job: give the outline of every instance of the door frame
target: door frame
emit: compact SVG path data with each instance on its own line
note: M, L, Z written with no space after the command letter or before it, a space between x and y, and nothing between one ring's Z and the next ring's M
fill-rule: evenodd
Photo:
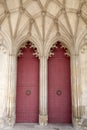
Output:
M10 123L13 126L15 123L16 111L15 113L16 105L16 88L17 70L17 57L18 51L23 43L26 43L26 41L31 41L33 44L34 42L33 47L37 48L38 52L35 54L39 57L40 61L40 67L39 65L40 73L39 71L40 75L39 79L40 81L39 102L39 124L42 125L47 125L48 121L48 117L47 102L48 102L47 95L47 75L48 69L47 71L48 66L47 65L47 61L49 56L50 48L54 47L54 43L58 42L56 41L61 41L61 43L65 43L65 40L57 38L51 41L50 46L49 43L45 54L41 55L40 48L38 46L37 42L31 39L25 38L23 40L23 38L19 41L18 41L17 45L14 49L14 53L13 51L10 55L9 53L9 73L12 73L10 74L8 82L9 82L11 87L10 88L10 95L8 92L7 95L9 98L9 103L7 107L6 105L6 108L8 112L6 120L7 120L9 126ZM80 77L79 71L80 73L79 68L80 68L78 63L79 59L79 54L75 52L75 50L73 51L69 51L71 52L70 55L71 58L70 59L71 77L71 89L72 107L72 123L74 126L78 126L81 121L82 117L82 110L81 105L79 101L81 100L80 97L79 93L81 90L79 88L79 75ZM13 94L11 98L11 94L12 93ZM70 50L70 48L66 47ZM43 100L43 96L45 97ZM66 44L64 45L67 45L67 41ZM14 76L15 73L15 78ZM38 53L39 51L39 55ZM43 87L44 85L44 89ZM8 103L8 100L7 101ZM8 116L9 115L11 116Z
M58 55L60 57L56 57L56 58L52 56L48 59L48 77L50 77L50 75L53 71L50 73L49 68L50 68L50 64L52 63L50 71L53 67L56 67L54 66L53 66L56 59L58 61L59 60L60 64L62 60L63 61L66 63L66 61L68 61L68 65L67 63L69 70L69 79L70 77L69 82L70 82L69 85L70 90L68 92L70 99L70 103L71 105L69 107L71 108L69 109L71 112L70 116L72 117L72 105L71 98L72 98L71 93L71 78L70 65L70 55L65 53L68 52L67 48L63 47L59 41L58 43L57 41L56 46L55 48L52 48L52 52L53 52L55 56L55 51ZM64 55L62 57L60 56L59 55L57 52L59 51L60 52L62 51L62 55ZM50 86L47 87L49 87L48 90L49 90L48 93L49 95L50 88ZM53 83L51 82L52 78L51 79L50 81L49 79L48 86L50 82ZM50 96L52 100L52 95L50 95ZM50 108L48 105L48 110L49 112L49 108ZM49 96L48 97L48 103L49 101ZM55 99L56 101L58 98L58 97ZM72 118L71 121L70 123L72 123ZM52 61L50 61L51 59L52 57ZM56 73L53 75L57 74L59 73ZM56 114L58 111L57 109ZM55 81L55 76L54 79ZM56 103L58 104L57 101ZM60 95L61 95L60 93L59 97ZM59 98L60 99L62 97ZM50 121L49 123L51 123ZM57 123L59 123L58 121ZM59 47L59 50L58 49ZM58 66L58 63L57 64ZM60 88L61 90L61 87ZM54 107L55 109L55 106ZM51 109L52 111L52 108ZM49 114L48 115L49 117Z
M19 53L18 57L17 57L17 64L18 64L18 58L21 59L22 58L23 62L25 62L26 58L25 56L22 58L22 55L24 55L24 51L26 55L26 52L25 51L27 50L28 51L29 50L29 53L28 54L30 53L30 57L27 58L27 60L32 60L34 63L36 63L35 66L37 64L38 67L37 67L37 73L36 74L38 75L38 80L36 80L38 82L39 81L39 59L37 58L33 54L34 53L34 50L31 48L31 45L30 42L27 42L26 44L24 44L24 46L22 48L21 47L18 53ZM32 96L31 91L32 91L32 93L35 91L32 91L32 90L34 90L34 85L33 85L33 89L32 86L28 84L27 88L26 88L26 90L28 89L28 91L30 91L30 94L27 94L27 93L25 95L27 95L27 96ZM38 90L38 95L37 95L38 97L36 99L38 98L37 103L38 104L38 108L37 108L39 110L39 83L38 83L38 86L35 86L35 88ZM18 87L18 83L16 87L16 95L17 95L17 87ZM24 86L20 87L22 89L25 88ZM25 66L24 69L27 72ZM16 102L17 102L17 96L16 96ZM18 65L17 66L18 67L17 69L21 67L18 67ZM29 109L27 114L29 113ZM16 113L16 117L17 117L17 113ZM30 62L27 62L31 64ZM17 76L18 76L18 73L17 73ZM20 79L20 76L19 76L19 79ZM19 95L20 95L20 92L19 92ZM20 66L21 64L19 64ZM32 74L32 72L30 74ZM18 96L19 98L20 96ZM23 122L21 122L22 124ZM32 89L32 90L29 90ZM31 51L33 51L31 52ZM34 60L36 60L34 61ZM37 61L35 62L35 61ZM25 77L25 78L27 78ZM16 104L17 105L17 103ZM25 106L26 107L26 105ZM17 109L17 107L16 108ZM31 113L31 111L30 112ZM23 49L23 50L22 50ZM28 56L28 55L27 56ZM36 59L35 58L36 58ZM37 62L37 63L36 63ZM27 64L26 65L27 65ZM28 67L29 67L29 66ZM32 69L31 70L32 70ZM36 69L35 69L36 70ZM20 73L21 74L21 73ZM24 78L23 78L24 79ZM34 81L34 80L33 81ZM34 94L35 95L35 94ZM32 98L31 98L32 99ZM21 99L20 99L21 100ZM25 102L25 101L24 101ZM31 104L31 103L30 103ZM35 107L34 107L35 108ZM17 111L16 111L17 112ZM35 114L35 113L34 113ZM38 117L37 117L38 118ZM17 121L17 120L16 120ZM27 122L26 123L27 123Z

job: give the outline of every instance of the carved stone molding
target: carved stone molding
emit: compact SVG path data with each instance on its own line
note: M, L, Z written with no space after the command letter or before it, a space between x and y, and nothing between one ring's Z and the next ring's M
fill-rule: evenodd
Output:
M83 128L87 129L87 118L85 119L83 119L82 126Z
M39 115L39 121L40 125L43 125L41 126L46 125L47 125L48 120L48 116L46 115Z
M79 52L83 53L83 54L87 52L87 43L85 44L81 47L81 51Z
M15 117L11 116L13 117L7 117L5 118L7 126L11 127L14 126L15 122Z
M53 45L50 50L49 55L49 57L52 57L54 54L53 50L56 48L57 48L57 43L53 44Z
M78 126L78 129L82 130L85 129L83 130L87 129L87 119L85 118L81 118L83 119L76 119L76 123L78 124L77 128Z
M63 47L65 50L65 54L66 56L70 56L70 52L65 45L60 43L62 49Z
M30 42L25 42L27 43L22 44L17 55L18 57L22 55L23 55L22 49L24 48L28 48L27 47L28 44L31 49L32 47L34 51L33 55L36 55L34 56L39 57L39 51L38 53L37 49L34 44Z
M69 51L65 45L61 43L57 43L53 44L53 45L50 50L49 55L49 57L51 57L56 54L54 54L54 49L57 48L57 44L60 44L62 49L63 47L65 50L65 54L66 56L70 56L70 52Z
M0 117L0 128L9 128L14 126L15 122L14 123L15 119L14 117L10 117L6 116L4 117Z
M83 2L81 9L81 14L84 20L86 20L87 23L87 1L85 2Z
M80 47L80 52L83 53L83 54L87 52L87 34L86 34L83 41L82 40L82 45Z
M5 55L7 53L7 49L6 48L3 44L3 39L0 39L0 51L2 51Z

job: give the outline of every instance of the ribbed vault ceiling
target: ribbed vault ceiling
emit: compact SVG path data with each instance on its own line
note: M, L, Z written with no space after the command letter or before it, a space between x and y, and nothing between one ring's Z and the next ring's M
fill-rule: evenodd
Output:
M16 39L28 34L34 36L32 37L36 38L39 44L46 44L56 35L60 35L58 34L64 35L69 39L71 40L72 39L76 40L78 36L82 35L81 34L87 26L87 0L0 0L0 27L1 31L5 32L9 37L12 40Z

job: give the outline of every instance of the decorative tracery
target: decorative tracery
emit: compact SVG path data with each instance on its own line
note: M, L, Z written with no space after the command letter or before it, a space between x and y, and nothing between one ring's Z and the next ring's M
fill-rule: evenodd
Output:
M54 49L58 47L57 44L60 44L61 48L64 48L65 50L65 54L66 56L70 56L70 52L69 51L65 45L61 43L57 43L53 44L53 45L50 50L49 55L49 57L51 57L56 54L54 54Z
M28 44L31 49L32 47L34 51L33 56L34 54L37 58L39 55L39 53L37 49L34 44L30 42L25 42L27 43L22 44L18 52L18 57L22 55L23 55L23 54L22 50L27 47Z

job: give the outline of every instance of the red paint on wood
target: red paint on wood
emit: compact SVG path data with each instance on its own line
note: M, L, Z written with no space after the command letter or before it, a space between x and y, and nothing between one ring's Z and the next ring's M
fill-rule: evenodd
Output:
M17 89L16 106L16 122L25 123L34 123L38 122L39 106L39 72L38 74L39 68L39 60L34 56L33 55L33 50L29 48L29 46L26 47L28 48L23 49L23 56L19 57L18 60L18 69L17 73L18 71L17 78ZM31 92L30 96L26 95L26 90L30 90Z
M71 109L71 91L70 74L70 58L64 55L65 51L59 44L58 47L58 48L54 50L54 53L55 55L49 59L48 64L48 114L49 118L48 119L49 123L71 123L71 118L72 114ZM62 92L60 96L59 97L56 93L57 90L61 90L61 92Z

